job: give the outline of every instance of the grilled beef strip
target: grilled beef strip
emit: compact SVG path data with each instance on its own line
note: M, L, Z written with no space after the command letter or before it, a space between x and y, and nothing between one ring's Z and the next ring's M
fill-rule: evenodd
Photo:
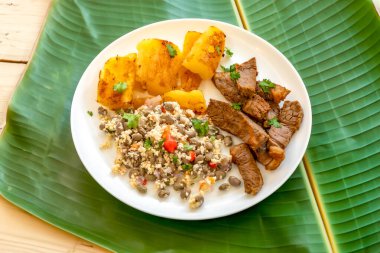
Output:
M271 107L267 101L266 101L261 97L259 95L253 94L252 98L251 98L244 103L242 108L243 112L244 112L259 122L262 122L266 120L268 114L271 109Z
M285 151L274 141L270 138L267 143L258 149L254 150L257 159L260 163L264 165L266 170L274 170L278 168L281 163L285 158Z
M280 111L279 117L279 121L285 124L291 128L293 132L297 131L299 128L303 118L303 110L299 102L297 101L285 101Z
M238 90L241 95L248 98L255 94L256 88L256 81L257 71L256 60L254 57L249 60L241 64L236 64L236 69L239 73L240 74L240 78L236 80L237 88Z
M262 146L266 143L268 139L268 135L262 127L254 122L247 116L243 113L232 108L229 103L211 99L207 109L207 113L213 124L222 129L242 139L246 143L254 150Z
M269 92L264 92L260 85L256 85L256 93L268 101L273 101L278 104L279 103L285 99L286 97L290 92L291 91L282 86L278 84L275 84L275 87L269 89ZM259 82L258 82L259 84L261 83Z
M279 119L281 127L277 128L273 126L269 129L268 133L271 139L273 139L280 147L285 148L288 144L294 132L298 130L303 118L303 111L301 106L298 101L285 101L283 106L280 111L279 115Z
M230 149L230 153L232 157L232 161L237 165L240 173L243 179L244 183L245 192L248 194L256 195L262 187L263 183L263 179L261 173L251 152L247 144L243 143L241 144L232 146Z
M219 90L226 99L233 103L241 103L246 100L246 98L240 94L237 88L237 84L230 78L230 73L228 72L216 72L213 78L213 81L218 90Z

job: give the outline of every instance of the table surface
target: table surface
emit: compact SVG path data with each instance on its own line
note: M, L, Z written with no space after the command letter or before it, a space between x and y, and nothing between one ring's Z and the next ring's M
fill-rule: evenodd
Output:
M5 124L6 109L9 100L24 72L32 55L50 5L51 0L0 0L0 100L0 132ZM89 242L74 236L51 225L37 218L17 207L0 196L0 252L59 252L92 253L109 252Z

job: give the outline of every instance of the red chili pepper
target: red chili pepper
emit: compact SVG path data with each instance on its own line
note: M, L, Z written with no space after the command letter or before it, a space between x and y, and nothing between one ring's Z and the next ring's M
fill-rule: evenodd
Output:
M193 162L194 161L196 157L196 153L195 152L191 150L192 151L189 151L190 158L190 162Z
M166 113L166 110L164 106L161 106L161 111L164 113Z
M217 166L217 164L212 162L209 162L208 165L212 168L216 168Z
M141 181L142 185L146 185L147 183L147 179L145 178L143 178L142 183Z
M176 149L178 145L177 141L171 136L170 131L170 126L167 126L167 127L164 131L162 136L165 141L164 141L163 145L164 149L170 153L173 153Z

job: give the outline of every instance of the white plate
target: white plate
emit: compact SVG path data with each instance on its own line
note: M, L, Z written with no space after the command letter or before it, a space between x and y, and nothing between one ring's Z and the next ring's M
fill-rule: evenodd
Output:
M181 19L155 23L135 30L117 39L103 50L90 64L80 79L73 99L71 111L71 125L72 135L77 152L84 165L96 181L106 190L121 201L144 212L162 217L185 220L197 220L214 218L229 215L251 207L269 196L279 188L292 174L300 162L308 144L311 131L311 107L308 95L300 76L290 62L273 46L259 37L247 31L232 25L216 21L200 19ZM233 63L240 63L254 56L257 60L259 79L268 78L287 87L291 92L287 98L289 100L297 100L301 103L305 115L300 129L296 132L286 150L286 157L279 168L274 171L267 171L261 168L264 180L263 189L255 196L249 196L244 193L244 187L234 188L227 192L220 192L216 185L211 193L206 194L204 204L200 209L192 210L179 198L179 194L172 193L168 199L159 200L154 193L143 195L131 188L126 177L116 176L111 175L111 169L115 155L115 150L102 151L99 147L104 141L104 135L98 128L97 108L96 97L99 72L108 58L118 55L125 55L132 52L136 52L136 44L144 38L159 38L171 41L182 47L184 36L187 31L192 30L203 32L211 24L223 30L226 35L226 46L231 49L234 53L232 58L224 57L220 64L228 66ZM208 79L202 83L201 88L204 92L207 100L211 97L219 99L224 98ZM235 166L230 175L239 175ZM94 111L94 116L90 117L86 111Z

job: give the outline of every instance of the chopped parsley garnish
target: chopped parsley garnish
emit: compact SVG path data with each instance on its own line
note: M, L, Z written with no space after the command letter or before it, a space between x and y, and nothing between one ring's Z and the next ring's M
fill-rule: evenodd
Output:
M192 169L192 164L183 164L182 166L183 170L187 171L188 170Z
M240 103L232 103L231 106L233 109L238 110L240 111L241 109L242 104Z
M275 88L275 84L268 79L264 79L263 81L259 82L259 85L265 93L269 93L270 88Z
M178 163L178 156L174 155L176 156L173 156L173 163L176 164Z
M209 137L211 138L210 139L211 141L215 141L216 137L217 136L213 135Z
M128 86L126 82L119 82L117 83L113 86L113 90L116 92L120 93L120 94L124 92L127 88L127 86Z
M191 120L192 124L194 128L197 132L200 137L205 136L207 135L209 128L207 119L206 121L205 121L198 119L195 118Z
M219 45L216 45L215 48L219 56L221 53L221 51Z
M140 115L133 114L129 113L124 113L123 115L123 119L127 120L127 124L128 128L137 128L138 126Z
M188 144L189 143L185 143L183 147L185 151L189 151L194 149L194 147L193 146Z
M281 128L281 125L278 121L276 117L275 117L271 119L269 121L268 119L268 124L273 126L277 128Z
M234 64L230 66L230 76L231 80L235 81L239 79L240 77L240 73L236 71L236 65Z
M152 147L152 140L151 142L150 138L149 138L145 140L143 145L145 149L148 149Z
M170 56L170 58L172 58L176 56L177 55L177 51L175 50L171 44L166 44L166 47Z
M163 144L165 140L166 139L160 139L162 140L158 141L158 144L159 148L162 148Z
M227 68L223 66L221 66L221 67L224 73L225 72L230 72L230 76L231 80L235 81L239 79L240 78L240 74L236 69L236 64L231 64L229 68Z
M91 111L87 111L87 114L92 117L93 116L93 112Z
M233 55L233 53L229 48L225 48L225 52L227 56L228 55L230 57L234 56Z

